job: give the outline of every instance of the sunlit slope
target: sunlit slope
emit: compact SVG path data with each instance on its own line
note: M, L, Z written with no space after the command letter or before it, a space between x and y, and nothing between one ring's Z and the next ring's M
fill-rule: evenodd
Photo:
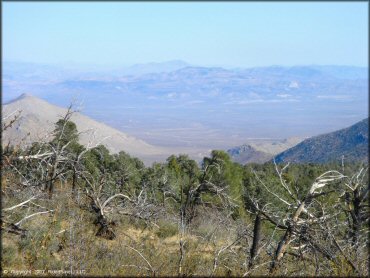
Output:
M67 109L53 105L39 98L24 93L22 96L4 105L3 106L3 117L17 111L21 111L21 116L11 129L8 129L3 135L3 144L7 144L9 140L13 145L18 143L25 137L24 143L29 143L35 141L41 140L51 132L54 128L54 123L66 114ZM82 132L80 135L80 143L86 145L90 142L96 144L100 142L106 146L113 154L123 150L131 155L136 156L147 162L154 160L159 157L167 155L166 150L149 144L144 141L119 131L102 123L96 121L77 112L72 115L72 121L76 123L78 131Z

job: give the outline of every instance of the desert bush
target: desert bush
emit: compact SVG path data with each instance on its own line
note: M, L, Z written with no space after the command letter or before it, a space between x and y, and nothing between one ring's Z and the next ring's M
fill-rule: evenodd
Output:
M175 223L165 222L161 222L157 224L159 224L159 229L154 233L160 238L164 238L171 237L177 234L178 234L178 225Z

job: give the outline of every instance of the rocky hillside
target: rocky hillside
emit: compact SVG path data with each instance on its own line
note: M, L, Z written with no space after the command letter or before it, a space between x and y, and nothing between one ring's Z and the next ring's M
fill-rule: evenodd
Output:
M263 163L268 161L272 159L275 155L284 151L294 146L303 140L298 137L293 137L291 138L278 140L276 139L253 139L247 140L245 144L232 148L227 151L231 157L233 161L241 164L254 163Z
M13 144L17 144L25 137L24 144L44 139L54 128L54 123L66 113L67 109L53 105L39 98L26 94L24 94L16 99L3 105L3 118L17 111L21 111L20 118L11 129L6 130L3 135L3 144L7 144L9 141ZM106 146L113 154L123 150L131 155L141 158L144 162L149 163L161 157L165 157L169 154L166 150L149 144L144 141L117 130L102 123L96 121L77 112L73 114L72 119L76 124L79 131L81 132L80 137L80 142L85 145L92 141L95 144L100 142Z
M242 164L253 163L251 162L259 163L263 163L271 159L272 155L268 153L256 150L256 149L249 145L245 144L244 145L230 149L226 152L231 156L233 161Z
M276 162L289 162L303 163L308 162L319 163L323 163L331 161L339 161L344 156L345 161L367 161L369 149L368 148L369 141L368 140L368 131L369 119L367 118L347 128L310 138L303 141L299 144L281 153L275 157Z

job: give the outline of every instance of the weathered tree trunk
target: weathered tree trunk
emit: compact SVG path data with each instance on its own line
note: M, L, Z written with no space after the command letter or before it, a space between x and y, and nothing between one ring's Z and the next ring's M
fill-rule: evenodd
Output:
M273 275L276 271L278 268L279 264L283 257L289 244L292 234L292 228L290 227L289 226L284 235L280 241L278 245L278 247L275 253L275 257L271 264L270 270L270 274Z
M72 193L74 197L75 195L76 186L77 182L77 177L76 166L75 164L73 168L72 183Z
M307 205L311 202L312 198L312 194L309 193L305 199L300 205L295 212L288 226L284 235L280 241L278 245L278 247L275 253L275 256L270 268L270 274L272 274L273 275L276 271L281 260L282 259L291 240L293 233L294 226L296 225L298 218L304 209L306 205Z
M187 205L186 203L187 209L187 225L190 225L196 216L196 209L197 201L198 201L200 196L199 192L195 192L193 196L188 198L187 199Z
M255 256L257 255L258 245L260 240L261 232L261 224L262 220L260 214L258 213L257 212L254 223L253 237L253 241L252 246L250 252L249 268L251 268L253 265Z
M55 162L51 170L50 179L49 179L47 188L48 190L49 199L52 199L54 188L54 183L57 176L57 174L58 162ZM58 158L59 157L56 157L56 161Z
M105 217L101 214L100 213L96 222L99 228L96 234L96 236L99 236L109 240L112 240L116 238L116 236L113 230L110 226L109 223Z
M97 216L96 220L95 220L94 224L98 226L98 230L96 234L96 236L99 236L109 240L112 240L116 238L116 236L109 222L105 217L98 206L97 207L93 201L91 202L91 206L94 212L96 212Z
M361 223L360 222L360 206L361 202L358 189L355 189L353 192L353 208L351 211L352 224L351 235L352 241L352 245L354 245L356 244L358 239L358 235L360 228Z
M53 179L51 179L48 183L48 198L51 199L52 199L54 186Z

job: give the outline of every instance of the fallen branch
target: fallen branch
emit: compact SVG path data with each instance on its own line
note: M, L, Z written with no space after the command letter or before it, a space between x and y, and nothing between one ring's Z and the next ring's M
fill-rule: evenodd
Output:
M31 201L37 198L35 197L37 196L32 196L31 198L23 202L13 206L9 208L3 209L3 211L9 211L21 206L22 206Z
M53 210L49 210L49 211L38 212L27 216L20 220L19 222L15 223L16 226L20 226L20 224L26 220L38 215L45 214L51 212L53 212Z

